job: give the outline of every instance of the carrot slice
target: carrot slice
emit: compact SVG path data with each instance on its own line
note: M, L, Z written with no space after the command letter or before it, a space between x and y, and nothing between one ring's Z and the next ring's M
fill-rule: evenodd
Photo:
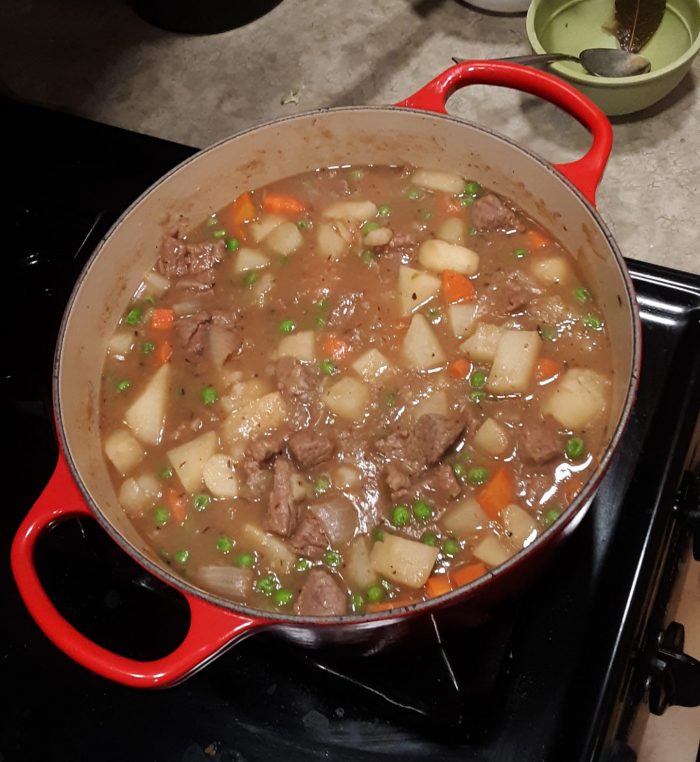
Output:
M502 466L479 492L475 496L478 503L491 519L496 520L501 512L506 506L515 501L515 482L512 474L510 470L507 466Z
M225 226L229 230L233 230L237 227L256 218L256 208L251 195L248 191L237 197L233 203L224 211L222 220Z
M551 244L551 239L547 236L539 231L535 230L528 230L526 234L530 248L534 249L543 248Z
M263 210L272 214L294 215L299 214L305 211L305 204L299 199L289 195L267 193L263 200Z
M365 610L370 613L374 613L384 611L388 611L417 602L410 599L399 599L397 598L375 603L368 603Z
M454 196L447 193L441 193L437 195L437 206L440 213L445 216L454 216L459 215L462 211L458 199Z
M476 563L466 564L453 570L451 576L456 586L461 586L466 585L485 574L487 570L485 564L478 562Z
M471 363L464 358L458 358L449 365L447 369L447 373L454 378L463 379L467 377L471 370Z
M324 355L338 361L342 360L349 351L349 346L347 342L334 336L329 336L322 342L322 350Z
M153 308L151 315L151 327L158 330L164 330L169 329L173 326L175 317L173 309L167 308Z
M434 574L429 577L424 586L427 594L431 597L436 597L451 591L453 588L450 578L448 574Z
M557 376L561 371L561 367L560 363L552 358L547 357L543 357L539 359L536 376L537 380L542 381L549 380Z
M187 505L186 496L175 489L169 488L166 492L166 502L170 510L173 520L179 524L183 523L187 517Z
M462 274L451 270L446 270L441 273L442 287L442 294L446 303L450 304L463 301L470 301L474 300L476 296L476 292L472 283L469 279Z
M173 351L170 342L166 340L162 342L157 346L155 354L156 360L159 365L162 365L166 363L171 359Z

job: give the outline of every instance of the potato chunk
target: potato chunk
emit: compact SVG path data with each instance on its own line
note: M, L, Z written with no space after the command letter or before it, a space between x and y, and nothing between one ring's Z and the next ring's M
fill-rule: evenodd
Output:
M242 529L242 538L252 549L260 553L265 567L271 571L280 574L288 574L297 558L287 547L283 542L273 535L264 531L253 524L245 524Z
M441 287L441 282L439 278L429 273L402 265L399 269L398 287L401 306L401 314L407 316L431 299L437 296Z
M141 462L145 454L142 446L130 432L124 429L119 429L110 433L106 438L104 442L104 449L107 457L121 474L125 475Z
M218 448L218 438L216 432L210 431L190 441L168 450L167 457L186 491L193 493L201 486L205 464Z
M266 237L264 242L266 246L274 252L280 255L289 255L295 252L303 243L303 237L296 224L288 220L277 227Z
M514 546L519 549L532 543L537 535L537 525L531 514L516 504L510 504L503 509L501 517L504 526L510 536L510 539Z
M534 373L541 347L541 339L536 331L514 330L504 330L498 342L487 384L489 391L499 394L524 393L529 389Z
M489 566L494 567L503 563L509 559L512 554L512 550L506 546L499 536L492 532L488 532L478 544L472 550L474 556L481 561Z
M366 381L370 381L377 378L385 372L390 366L389 360L376 348L371 348L364 353L352 364L352 368Z
M474 497L472 496L449 505L440 522L446 531L454 533L459 539L472 535L488 526L490 519Z
M333 413L343 418L355 421L359 420L364 416L369 397L369 393L365 384L357 379L346 377L329 387L323 395L322 400Z
M203 469L203 479L207 488L215 497L222 498L235 498L238 494L238 480L235 471L234 463L229 456L222 453L216 453L209 458L206 462Z
M572 277L572 270L568 261L563 256L542 257L538 257L531 262L530 271L535 278L541 283L545 285L549 285L564 284L570 281Z
M241 247L238 252L234 266L234 272L239 273L263 268L269 265L269 258L264 254L254 249L247 247Z
M464 219L460 217L448 217L439 227L436 234L437 238L452 244L465 245L467 233L466 223Z
M377 212L377 205L370 201L351 201L339 201L332 204L323 211L323 216L328 218L360 222L374 218Z
M492 418L487 418L479 428L476 433L474 439L474 443L477 448L489 455L496 456L503 454L506 450L508 446L508 436L504 427Z
M447 308L447 315L448 323L453 334L458 338L462 338L468 335L474 326L477 307L476 301L471 303L466 303L450 304Z
M383 541L375 542L370 553L370 562L374 571L390 581L416 589L422 587L427 580L433 568L439 552L438 548L385 532Z
M446 362L446 356L437 337L426 318L422 314L417 314L412 317L411 323L404 337L402 348L402 353L410 367L423 370L436 367Z
M283 422L287 414L286 406L280 392L273 392L250 402L246 405L230 413L224 421L221 427L222 436L229 445L278 426Z
M147 383L140 395L125 412L125 421L136 437L146 444L157 445L161 440L166 416L167 396L169 388L171 370L170 364L166 363L159 368Z
M347 253L348 247L348 243L336 226L328 223L323 223L318 226L317 235L317 243L318 251L324 256L332 260L338 260Z
M421 416L429 414L435 414L447 416L449 409L447 395L444 390L436 390L424 398L420 399L418 403L414 405L411 412L414 420L418 420Z
M559 381L542 404L542 412L553 416L563 427L573 430L582 429L594 419L604 413L607 407L610 382L605 376L593 370L582 368L573 368L568 370L560 377Z
M504 330L502 326L486 323L479 322L476 326L474 333L465 341L460 346L460 350L468 355L470 359L479 362L491 362L494 358L499 340Z
M308 330L295 333L285 336L280 340L277 353L279 357L286 356L290 356L306 362L312 362L316 360L315 337L314 331Z
M366 589L379 581L379 577L371 564L368 538L364 535L359 535L352 543L347 554L344 571L344 575L351 585L357 588Z
M420 246L418 252L419 261L426 269L438 272L449 270L468 275L474 275L479 269L479 255L474 251L463 246L435 239L431 239L423 242Z
M387 227L380 227L365 234L363 241L363 245L370 247L384 246L392 240L393 236L393 231Z
M265 215L259 220L250 223L247 228L250 232L255 243L259 243L265 239L271 232L285 221L283 217L275 215Z
M445 192L453 195L457 195L463 192L465 188L465 181L461 176L454 173L436 170L419 169L414 172L411 178L412 183L419 187L431 190Z

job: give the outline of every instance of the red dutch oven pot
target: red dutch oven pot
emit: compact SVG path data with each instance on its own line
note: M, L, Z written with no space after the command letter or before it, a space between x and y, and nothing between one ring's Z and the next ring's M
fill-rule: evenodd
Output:
M611 149L612 129L604 114L589 100L562 80L529 68L498 62L473 61L454 66L395 107L339 108L296 115L250 129L197 154L161 179L122 215L87 263L71 296L60 330L54 369L53 398L61 450L55 473L17 532L12 549L12 569L25 604L45 634L74 661L107 678L137 687L167 686L182 680L253 631L272 628L303 643L342 642L390 636L416 617L456 603L466 624L484 619L501 600L527 585L539 572L557 546L580 522L612 457L630 413L638 378L641 332L631 282L617 246L594 209L595 192ZM365 616L306 618L252 609L211 594L178 577L141 539L120 507L103 458L99 432L100 377L108 339L144 272L153 265L164 225L193 226L244 190L318 167L346 164L411 164L476 176L486 186L517 201L523 210L550 230L576 258L603 311L613 351L615 372L609 418L610 442L593 474L562 517L531 544L501 566L465 587L413 606ZM121 656L89 640L61 616L42 587L33 562L35 543L42 531L63 518L92 516L123 549L147 570L179 590L188 602L192 620L183 642L165 658L144 662ZM592 133L592 146L582 159L552 166L515 143L481 127L446 115L446 101L455 90L473 84L499 85L534 94L563 108Z

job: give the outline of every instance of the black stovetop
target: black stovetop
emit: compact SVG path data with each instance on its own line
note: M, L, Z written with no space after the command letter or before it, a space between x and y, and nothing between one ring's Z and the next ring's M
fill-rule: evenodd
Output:
M685 470L697 458L700 387L700 277L629 261L642 308L644 346L642 381L632 419L613 466L585 520L538 584L491 622L474 629L455 628L441 613L421 621L405 640L371 654L348 649L307 651L268 634L251 636L176 688L145 692L113 684L77 666L54 647L39 630L20 601L9 570L9 549L15 530L50 475L57 455L49 402L52 354L62 309L88 255L119 213L165 171L192 154L194 149L3 99L0 114L13 166L4 174L11 201L5 212L3 260L9 264L5 301L4 357L0 401L6 439L3 507L0 513L1 586L0 682L6 702L0 717L0 760L221 760L397 759L563 761L629 759L624 733L643 694L648 646L663 625L663 606L673 582L677 559L690 538L678 521L677 491ZM177 643L188 622L181 596L139 568L89 520L68 520L46 533L38 549L37 567L58 608L96 641L137 658L156 658Z

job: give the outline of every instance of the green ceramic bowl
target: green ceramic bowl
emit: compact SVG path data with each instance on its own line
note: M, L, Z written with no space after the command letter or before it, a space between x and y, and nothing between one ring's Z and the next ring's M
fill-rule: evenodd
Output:
M639 111L658 101L675 88L687 72L700 49L700 0L667 0L665 15L656 33L640 53L651 62L651 71L645 74L622 78L607 78L590 75L576 62L561 62L552 65L551 71L568 80L596 103L607 115L621 115ZM583 49L595 47L619 47L616 39L608 29L614 17L614 0L533 0L527 15L527 32L531 46L536 53L563 53L577 56Z

